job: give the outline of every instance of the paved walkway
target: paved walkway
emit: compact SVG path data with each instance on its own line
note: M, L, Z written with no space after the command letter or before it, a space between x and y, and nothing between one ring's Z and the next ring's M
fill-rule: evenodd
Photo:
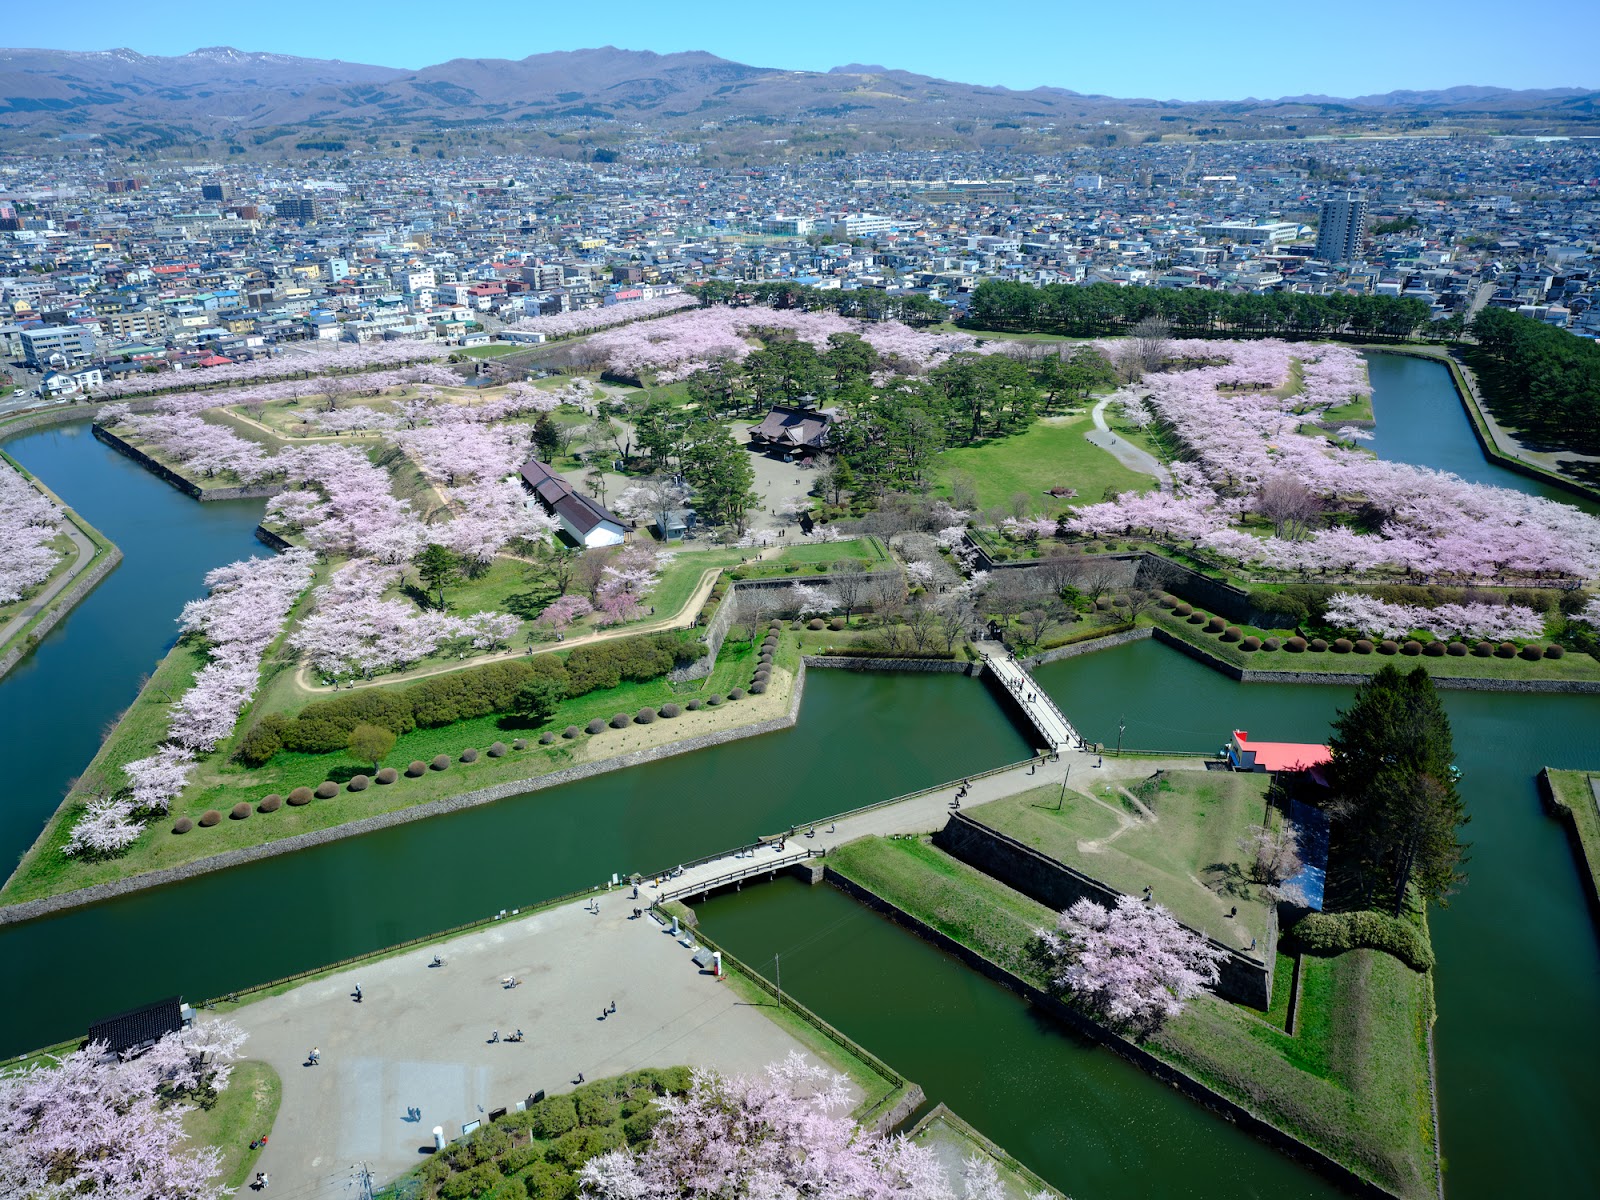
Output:
M63 528L75 546L76 560L69 570L52 581L0 629L0 648L4 646L23 629L26 624L43 611L78 577L94 558L95 546L70 518L63 518Z
M1100 400L1094 407L1091 414L1096 430L1084 434L1087 440L1110 453L1123 465L1134 471L1155 477L1162 491L1172 491L1173 481L1169 470L1151 454L1119 437L1108 428L1103 412L1112 401L1118 399L1117 393L1113 393Z
M765 1013L692 963L690 950L649 916L632 920L633 902L624 888L598 897L598 916L580 902L498 924L434 948L407 951L242 1007L229 1016L250 1033L246 1054L270 1063L283 1078L283 1105L258 1168L271 1176L270 1197L344 1197L356 1164L368 1163L379 1186L420 1162L437 1125L452 1139L465 1124L540 1091L569 1091L579 1072L591 1080L648 1066L701 1065L748 1074L802 1046ZM527 1036L521 1044L504 1041L519 1025ZM313 1045L320 1050L320 1066L306 1063ZM600 1011L614 1001L618 1011L602 1020ZM407 1119L411 1106L420 1106L421 1120ZM445 960L438 969L429 965L436 951ZM514 989L502 985L508 975L521 981Z
M733 874L764 880L768 874L862 837L930 833L942 827L955 810L956 794L963 781L957 780L899 801L868 809L831 821L825 815L814 824L797 825L795 835L749 849L735 851L658 880L648 878L639 890L652 903L659 897L694 903L707 888L726 886ZM1069 784L1075 791L1086 792L1142 780L1158 770L1197 770L1197 759L1106 758L1089 752L1071 750L1062 752L1056 761L1038 760L971 780L960 807L965 810L1039 786ZM759 836L772 837L772 831L751 830L752 842Z

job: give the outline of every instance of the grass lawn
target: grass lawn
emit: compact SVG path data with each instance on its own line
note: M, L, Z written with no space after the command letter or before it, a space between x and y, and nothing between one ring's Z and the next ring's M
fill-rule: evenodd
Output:
M666 680L626 684L566 701L547 724L529 729L508 718L490 716L405 734L383 763L403 770L410 761L449 755L451 767L357 793L342 791L333 799L196 828L184 836L171 833L173 821L184 815L195 821L210 808L224 813L241 801L254 805L267 795L332 780L341 783L372 768L341 751L318 755L282 752L254 771L230 760L238 739L261 712L298 710L283 702L287 661L270 664L260 698L227 743L199 761L186 791L172 802L170 816L155 820L123 856L86 862L62 854L72 825L95 792L112 793L124 786L121 765L152 753L166 735L170 703L187 689L204 660L204 654L181 642L163 661L0 892L0 902L15 903L106 882L425 803L496 784L536 778L561 768L664 745L698 735L775 718L787 712L800 656L792 635L781 640L769 691L668 719L538 745L538 734L645 708L727 694L734 686L748 688L757 655L753 643L729 639L710 678L676 688ZM483 753L494 741L509 743L528 738L529 748L494 759ZM477 763L459 762L462 749L479 749Z
M1266 775L1207 771L1172 771L1140 795L1153 819L1126 797L1096 786L1094 797L1068 789L1057 811L1058 787L1042 787L971 808L968 816L1124 893L1137 896L1148 883L1157 899L1181 922L1233 947L1247 946L1252 938L1264 939L1271 901L1260 886L1249 881L1250 858L1237 845L1264 818ZM1236 905L1238 917L1227 915Z
M1154 479L1122 466L1111 454L1087 441L1083 435L1094 428L1090 416L1039 420L1027 432L970 446L949 448L940 455L938 468L940 488L948 495L950 474L962 471L975 479L980 506L1007 505L1014 494L1027 494L1033 512L1056 513L1063 507L1100 502L1107 489L1144 492L1154 485ZM1061 502L1044 494L1051 486L1073 487L1079 492L1075 500Z
M1595 890L1600 893L1600 792L1596 792L1592 781L1600 777L1593 772L1545 768L1556 801L1570 812L1578 836L1581 852L1580 867L1588 872Z
M872 535L838 542L808 542L801 540L771 557L731 569L729 577L736 580L766 578L790 575L798 582L818 583L812 576L825 574L817 569L840 563L864 564L866 571L879 570L893 561L882 541Z
M1291 1037L1252 1011L1207 994L1145 1042L1145 1049L1368 1178L1409 1199L1435 1196L1438 1166L1434 1159L1426 1034L1433 1017L1431 978L1411 971L1390 956L1359 949L1331 959L1307 959L1296 1035ZM828 867L1037 986L1047 985L1032 973L1024 950L1035 929L1054 923L1053 912L917 839L865 839L829 853Z
M494 358L526 351L529 347L521 344L505 343L493 343L486 345L458 348L452 352L469 358L478 359Z
M265 1062L245 1059L235 1064L229 1086L221 1092L210 1110L196 1108L183 1117L183 1128L195 1146L216 1146L222 1153L221 1179L226 1188L239 1189L251 1178L262 1149L250 1149L250 1141L271 1132L281 1101L281 1080L275 1070Z
M931 1112L920 1120L908 1136L916 1144L932 1151L950 1180L960 1180L965 1162L973 1157L989 1159L995 1166L1005 1200L1029 1200L1043 1192L1052 1198L1060 1195L1038 1176L954 1114L941 1103Z
M1187 620L1157 607L1147 619L1230 665L1258 671L1274 670L1313 673L1373 673L1385 665L1393 665L1404 672L1421 665L1430 675L1441 678L1485 678L1515 680L1600 680L1600 662L1586 654L1570 650L1563 658L1528 661L1519 658L1479 657L1475 655L1442 657L1344 653L1304 651L1296 654L1286 650L1249 652L1239 649L1238 644L1222 642L1219 634L1204 632L1204 625L1189 624ZM1285 637L1285 631L1266 631L1240 626L1244 635Z

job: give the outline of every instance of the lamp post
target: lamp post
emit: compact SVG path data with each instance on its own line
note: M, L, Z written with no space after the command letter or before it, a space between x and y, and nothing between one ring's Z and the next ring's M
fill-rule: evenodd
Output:
M1067 782L1070 777L1071 762L1069 762L1066 769L1058 798L1057 812L1061 811L1064 800L1064 796L1067 786Z

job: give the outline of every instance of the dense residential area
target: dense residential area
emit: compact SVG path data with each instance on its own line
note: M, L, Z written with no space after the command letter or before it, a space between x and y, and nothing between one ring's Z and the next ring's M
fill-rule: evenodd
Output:
M1106 285L1240 296L1386 297L1416 300L1418 325L1452 338L1483 307L1503 308L1588 338L1600 332L1593 267L1600 154L1581 141L1411 138L1370 142L1153 145L1042 156L868 154L825 164L710 170L648 154L600 164L519 158L442 161L360 153L281 165L120 167L99 154L0 163L0 353L13 362L14 385L59 396L89 393L130 372L209 368L291 350L296 343L411 340L469 347L506 333L521 343L542 340L527 319L611 309L666 300L704 283L787 284L838 292L842 310L960 318L979 284Z

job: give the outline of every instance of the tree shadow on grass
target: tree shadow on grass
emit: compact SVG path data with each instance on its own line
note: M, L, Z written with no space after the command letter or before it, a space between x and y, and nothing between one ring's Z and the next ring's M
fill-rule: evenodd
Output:
M1215 862L1202 868L1200 875L1207 888L1218 894L1234 899L1247 900L1251 898L1250 883L1238 863L1228 862Z

